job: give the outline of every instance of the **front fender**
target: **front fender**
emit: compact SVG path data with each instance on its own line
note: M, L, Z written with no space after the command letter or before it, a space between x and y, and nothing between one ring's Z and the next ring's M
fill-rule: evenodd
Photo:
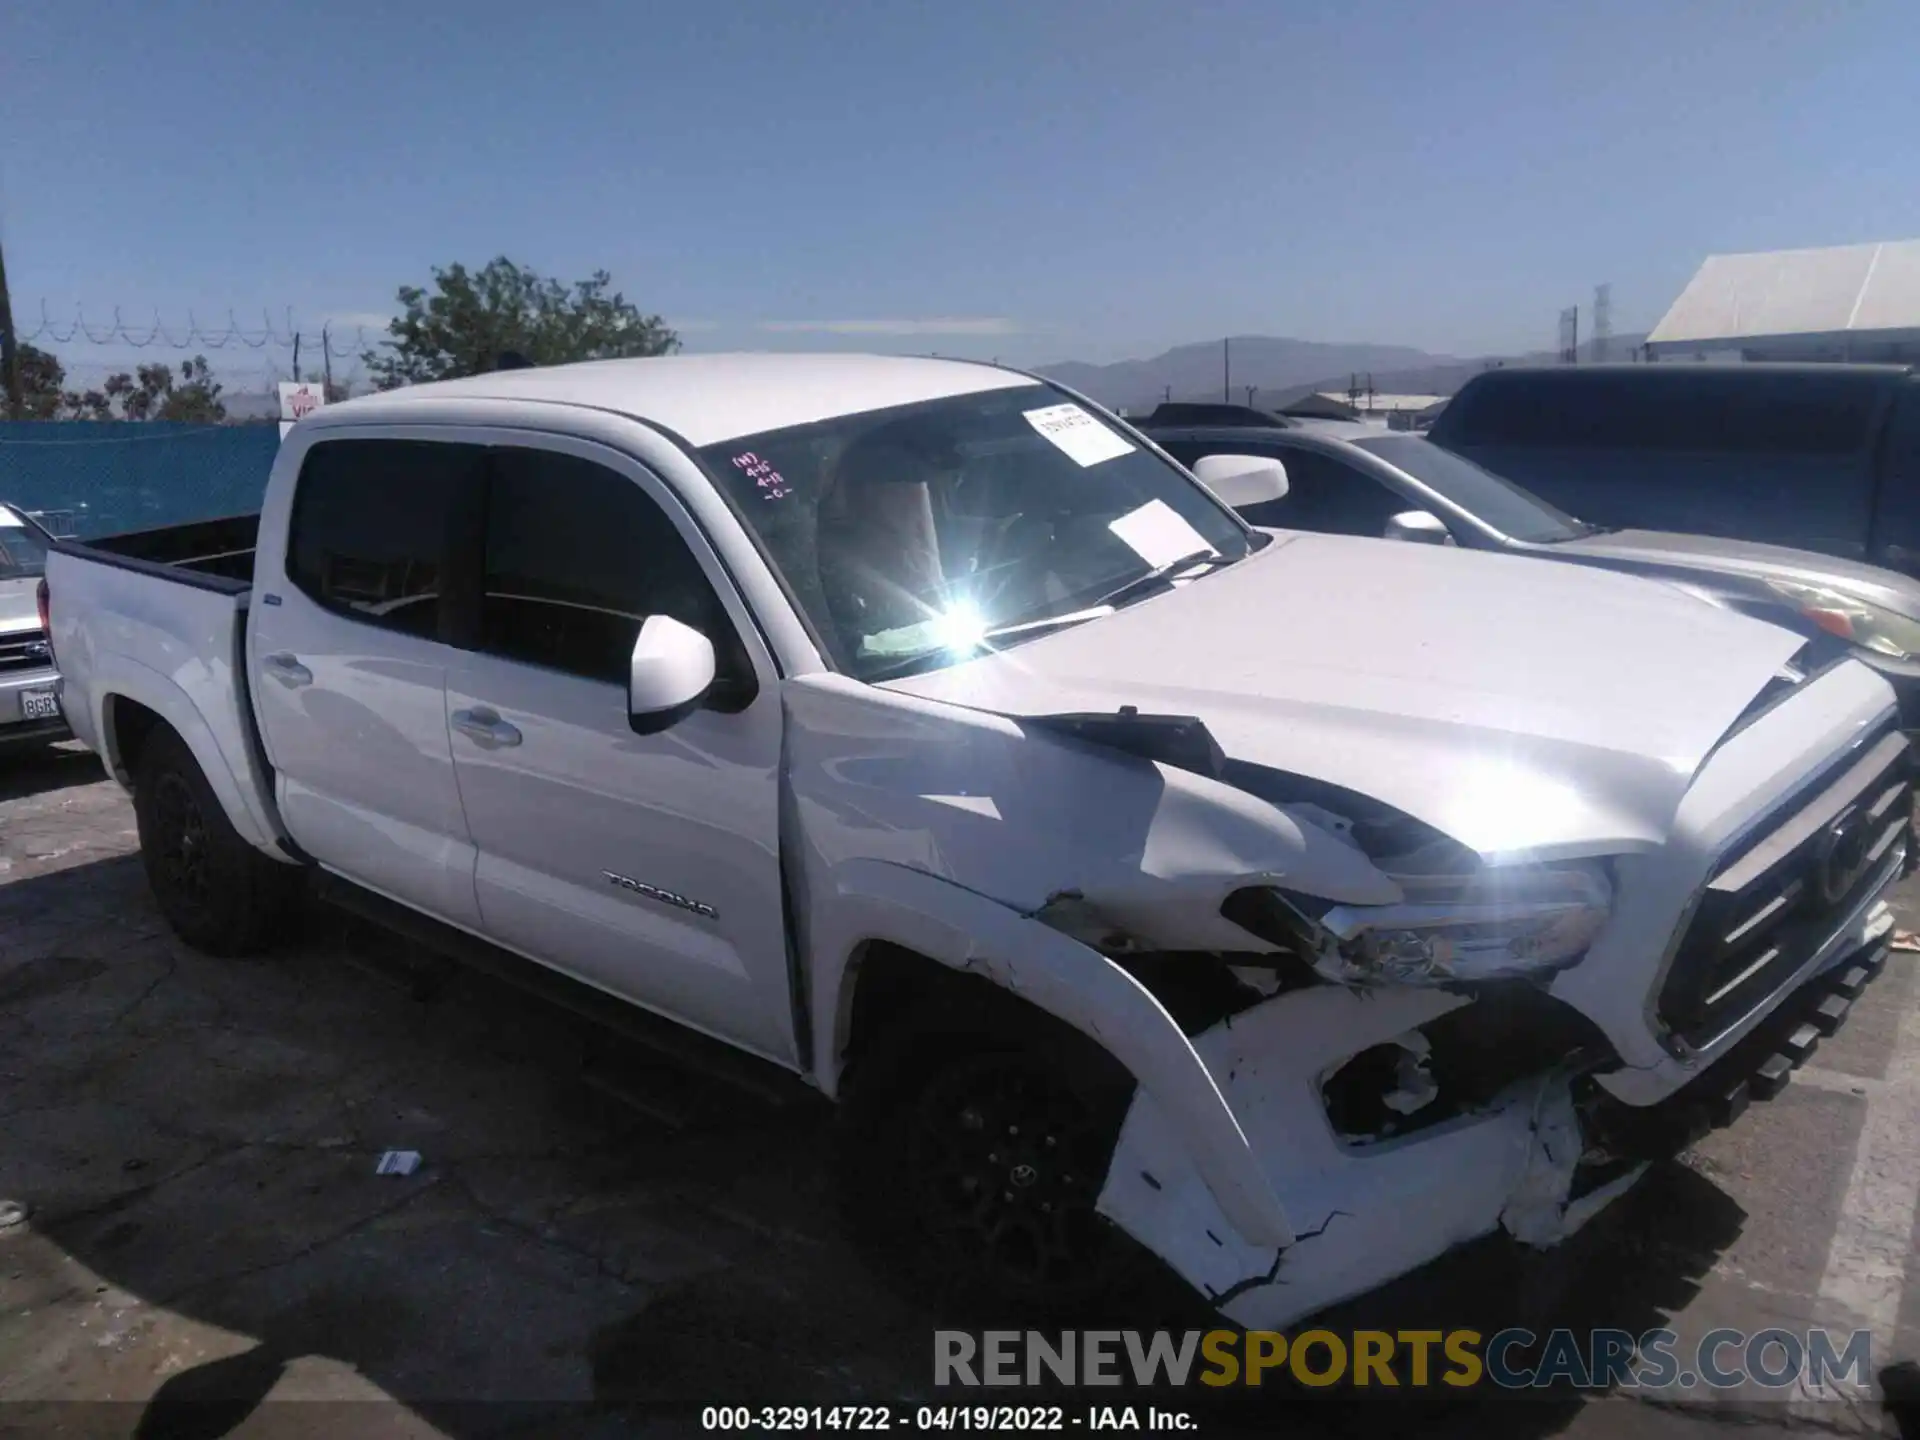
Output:
M1195 1166L1226 1217L1251 1246L1278 1247L1293 1243L1293 1228L1237 1120L1190 1040L1154 996L1132 976L1098 952L973 891L897 864L856 858L832 867L829 884L810 910L808 954L840 958L835 969L813 974L812 1011L816 1073L826 1094L836 1094L858 968L848 963L866 943L891 942L954 969L979 975L1087 1035L1122 1063L1184 1136Z

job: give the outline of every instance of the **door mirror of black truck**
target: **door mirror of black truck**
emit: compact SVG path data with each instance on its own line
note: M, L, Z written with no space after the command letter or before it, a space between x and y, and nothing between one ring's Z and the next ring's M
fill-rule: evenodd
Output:
M1394 514L1387 522L1384 532L1384 538L1418 543L1450 545L1455 543L1444 522L1430 512L1422 510L1412 510Z
M645 619L631 654L628 687L629 726L636 734L649 735L665 730L698 708L711 690L716 674L716 652L710 639L700 631L670 617L657 614Z

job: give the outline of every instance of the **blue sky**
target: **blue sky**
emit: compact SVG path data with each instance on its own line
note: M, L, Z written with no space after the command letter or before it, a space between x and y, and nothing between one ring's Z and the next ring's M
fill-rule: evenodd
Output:
M261 324L373 323L436 264L505 254L564 278L606 267L629 296L680 326L689 349L850 346L1048 360L1127 358L1230 332L1403 343L1465 355L1552 346L1558 310L1613 282L1616 331L1650 326L1706 253L1920 236L1920 4L1805 0L1451 0L1135 4L1125 0L628 0L142 3L10 5L0 23L0 222L18 321L109 320ZM218 358L244 372L287 361L272 348ZM116 356L69 346L83 365Z

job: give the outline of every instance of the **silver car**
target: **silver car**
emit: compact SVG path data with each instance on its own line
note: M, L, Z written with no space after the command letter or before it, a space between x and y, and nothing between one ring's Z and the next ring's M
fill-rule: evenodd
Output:
M59 703L57 670L54 665L38 594L52 537L28 515L17 509L0 503L0 748L65 739L70 734Z
M1820 553L1715 536L1609 528L1574 519L1523 487L1421 437L1354 423L1299 421L1273 428L1159 426L1148 420L1144 431L1184 465L1217 453L1251 454L1281 460L1289 475L1287 496L1240 512L1257 526L1361 535L1497 551L1611 569L1683 586L1723 605L1816 638L1877 670L1896 690L1904 728L1920 734L1920 582L1904 574Z

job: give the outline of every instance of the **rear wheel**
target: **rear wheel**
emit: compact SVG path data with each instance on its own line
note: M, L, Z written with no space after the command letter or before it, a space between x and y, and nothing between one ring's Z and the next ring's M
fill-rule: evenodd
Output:
M957 1026L951 1013L901 1022L849 1073L843 1112L841 1175L844 1198L857 1234L883 1243L920 1280L952 1297L1045 1312L1072 1310L1108 1293L1120 1279L1133 1248L1095 1208L1133 1089L1131 1077L1104 1051L1065 1027L1008 1020L1010 1007L993 1007L973 1026Z
M212 955L230 956L257 952L268 945L299 884L299 871L266 858L238 835L187 745L171 729L159 728L145 742L134 774L134 802L143 863L152 892L167 923L184 942Z

